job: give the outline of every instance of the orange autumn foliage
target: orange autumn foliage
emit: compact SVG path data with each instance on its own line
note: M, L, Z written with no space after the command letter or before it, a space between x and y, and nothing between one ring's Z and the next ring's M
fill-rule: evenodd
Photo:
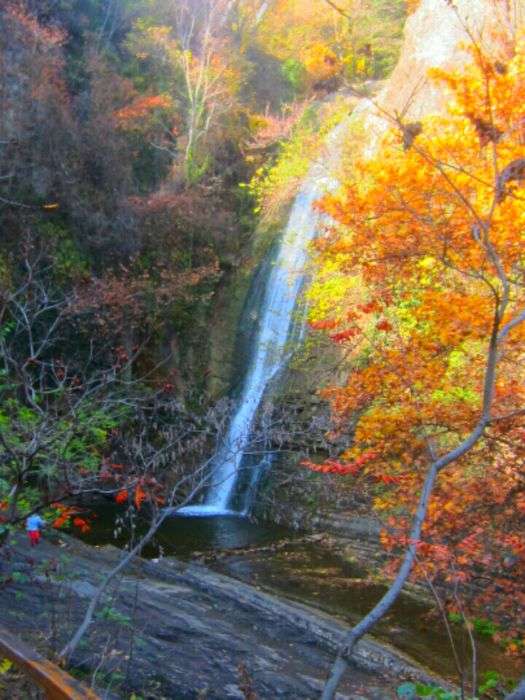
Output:
M140 483L136 486L134 501L137 509L140 510L142 504L147 497L147 494L142 487Z
M82 533L85 534L91 531L91 527L84 518L76 517L73 520L73 526L79 528Z
M165 109L170 109L172 106L172 101L170 97L166 95L153 95L149 96L138 96L128 105L116 111L114 115L118 123L125 126L135 122L139 122L156 110Z
M323 473L332 473L340 475L356 475L364 466L368 462L372 460L375 456L374 451L362 454L352 462L341 463L335 460L327 460L321 464L317 464L310 461L305 461L301 463L307 467L312 471Z
M419 6L420 4L420 0L405 0L405 3L407 14L413 14Z
M69 506L59 503L54 503L50 505L57 513L57 517L53 520L52 525L55 529L61 529L71 525L79 530L84 534L90 532L91 527L86 517L78 517L79 510L73 506Z
M306 464L317 471L353 474L374 483L374 507L386 523L382 542L396 553L408 543L408 528L429 463L459 445L479 421L485 398L490 408L490 422L476 446L441 472L431 500L418 552L415 575L461 585L472 609L506 627L506 638L518 637L525 624L525 369L525 256L524 252L525 210L525 40L521 37L505 56L487 56L478 45L471 48L472 64L460 72L434 71L431 78L451 92L447 114L424 118L416 135L407 141L407 126L401 122L385 135L373 158L356 163L354 172L338 193L324 198L319 207L336 222L317 243L319 276L354 277L352 305L318 304L326 311L313 318L312 326L328 330L333 341L346 348L351 358L347 385L328 387L323 393L331 402L336 424L346 426L349 420L357 420L354 442L341 457L338 467ZM493 389L486 385L490 344L500 345ZM363 456L373 454L360 471L352 468ZM468 587L474 576L485 583L479 589ZM354 304L356 287L366 301Z
M128 491L126 489L119 491L115 496L115 502L118 504L122 504L127 502L129 496Z
M136 486L132 489L122 489L115 494L115 502L120 505L128 503L131 491L133 504L137 510L140 510L145 502L147 501L158 506L163 506L165 501L162 494L163 488L161 484L153 477L142 477L137 480Z

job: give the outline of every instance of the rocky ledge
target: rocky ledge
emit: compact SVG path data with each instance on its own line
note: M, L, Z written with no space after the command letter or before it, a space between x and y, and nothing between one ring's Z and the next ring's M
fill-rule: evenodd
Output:
M317 698L334 653L346 629L344 623L302 605L285 601L244 583L213 572L198 563L187 564L168 558L158 561L136 560L111 588L99 610L96 622L74 656L77 674L104 691L103 697L129 698L134 691L140 699L233 698ZM0 616L3 624L52 658L74 629L102 577L122 555L115 547L93 548L71 538L43 542L38 548L28 549L24 536L15 536L9 549L0 552L1 579ZM402 679L430 679L424 670L393 650L368 638L360 643L355 666L341 688L339 698L384 700L395 697L395 689Z

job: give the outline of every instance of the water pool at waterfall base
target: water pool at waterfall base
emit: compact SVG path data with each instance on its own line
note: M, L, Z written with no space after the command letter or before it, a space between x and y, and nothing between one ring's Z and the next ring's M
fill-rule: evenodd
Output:
M152 559L164 556L173 556L179 559L201 561L213 570L271 592L275 595L303 603L351 623L357 622L382 596L386 588L385 583L334 549L328 536L306 534L273 524L259 524L235 515L192 517L188 514L168 517L153 541L144 549L143 556ZM373 636L405 653L438 675L453 681L457 680L449 642L443 622L435 612L434 606L422 597L404 593L388 614L375 629ZM147 520L135 519L131 528L124 507L104 502L97 506L92 531L82 536L83 540L95 546L110 544L120 547L126 546L133 531L135 538L145 531ZM477 641L480 670L497 670L510 678L519 676L522 671L519 661L507 656L490 640L480 636ZM466 649L468 641L460 628L454 631L459 649Z
M142 556L150 559L162 556L173 556L183 559L191 558L196 552L203 553L221 550L234 550L252 546L260 546L282 539L287 539L298 535L283 527L258 525L234 512L223 512L219 514L216 509L206 512L207 506L188 506L182 514L175 513L168 516L150 543L143 548ZM91 531L81 536L84 541L95 546L110 544L120 547L126 547L130 541L134 541L146 532L148 525L147 519L133 510L107 502L102 502L95 505Z
M173 509L172 517L208 518L227 517L238 517L241 515L235 511L221 508L211 505L201 504L203 505L191 505L176 509Z

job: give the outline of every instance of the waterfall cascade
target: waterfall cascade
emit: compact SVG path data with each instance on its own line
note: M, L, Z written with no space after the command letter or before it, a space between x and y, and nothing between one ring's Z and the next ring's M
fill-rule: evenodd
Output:
M298 298L305 281L309 245L319 231L320 217L313 204L326 192L335 189L337 182L333 174L340 159L340 146L349 126L347 117L328 134L322 159L312 165L303 185L294 201L286 228L279 242L277 252L267 277L262 304L258 312L259 326L252 346L249 350L247 367L238 401L226 435L212 467L210 487L203 504L183 507L177 514L189 516L245 515L250 507L258 472L264 465L263 459L258 466L249 467L253 472L249 480L248 493L243 494L241 509L232 509L232 501L237 489L243 466L244 453L249 444L251 431L258 408L270 383L287 364L291 351L288 341L293 324L293 316Z

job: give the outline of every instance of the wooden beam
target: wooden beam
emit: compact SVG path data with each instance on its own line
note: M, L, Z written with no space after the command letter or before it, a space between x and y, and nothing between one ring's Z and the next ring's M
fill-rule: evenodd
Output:
M45 691L48 700L100 700L99 696L92 690L84 685L64 671L58 666L41 655L0 625L0 657L6 657L31 678L36 685Z

